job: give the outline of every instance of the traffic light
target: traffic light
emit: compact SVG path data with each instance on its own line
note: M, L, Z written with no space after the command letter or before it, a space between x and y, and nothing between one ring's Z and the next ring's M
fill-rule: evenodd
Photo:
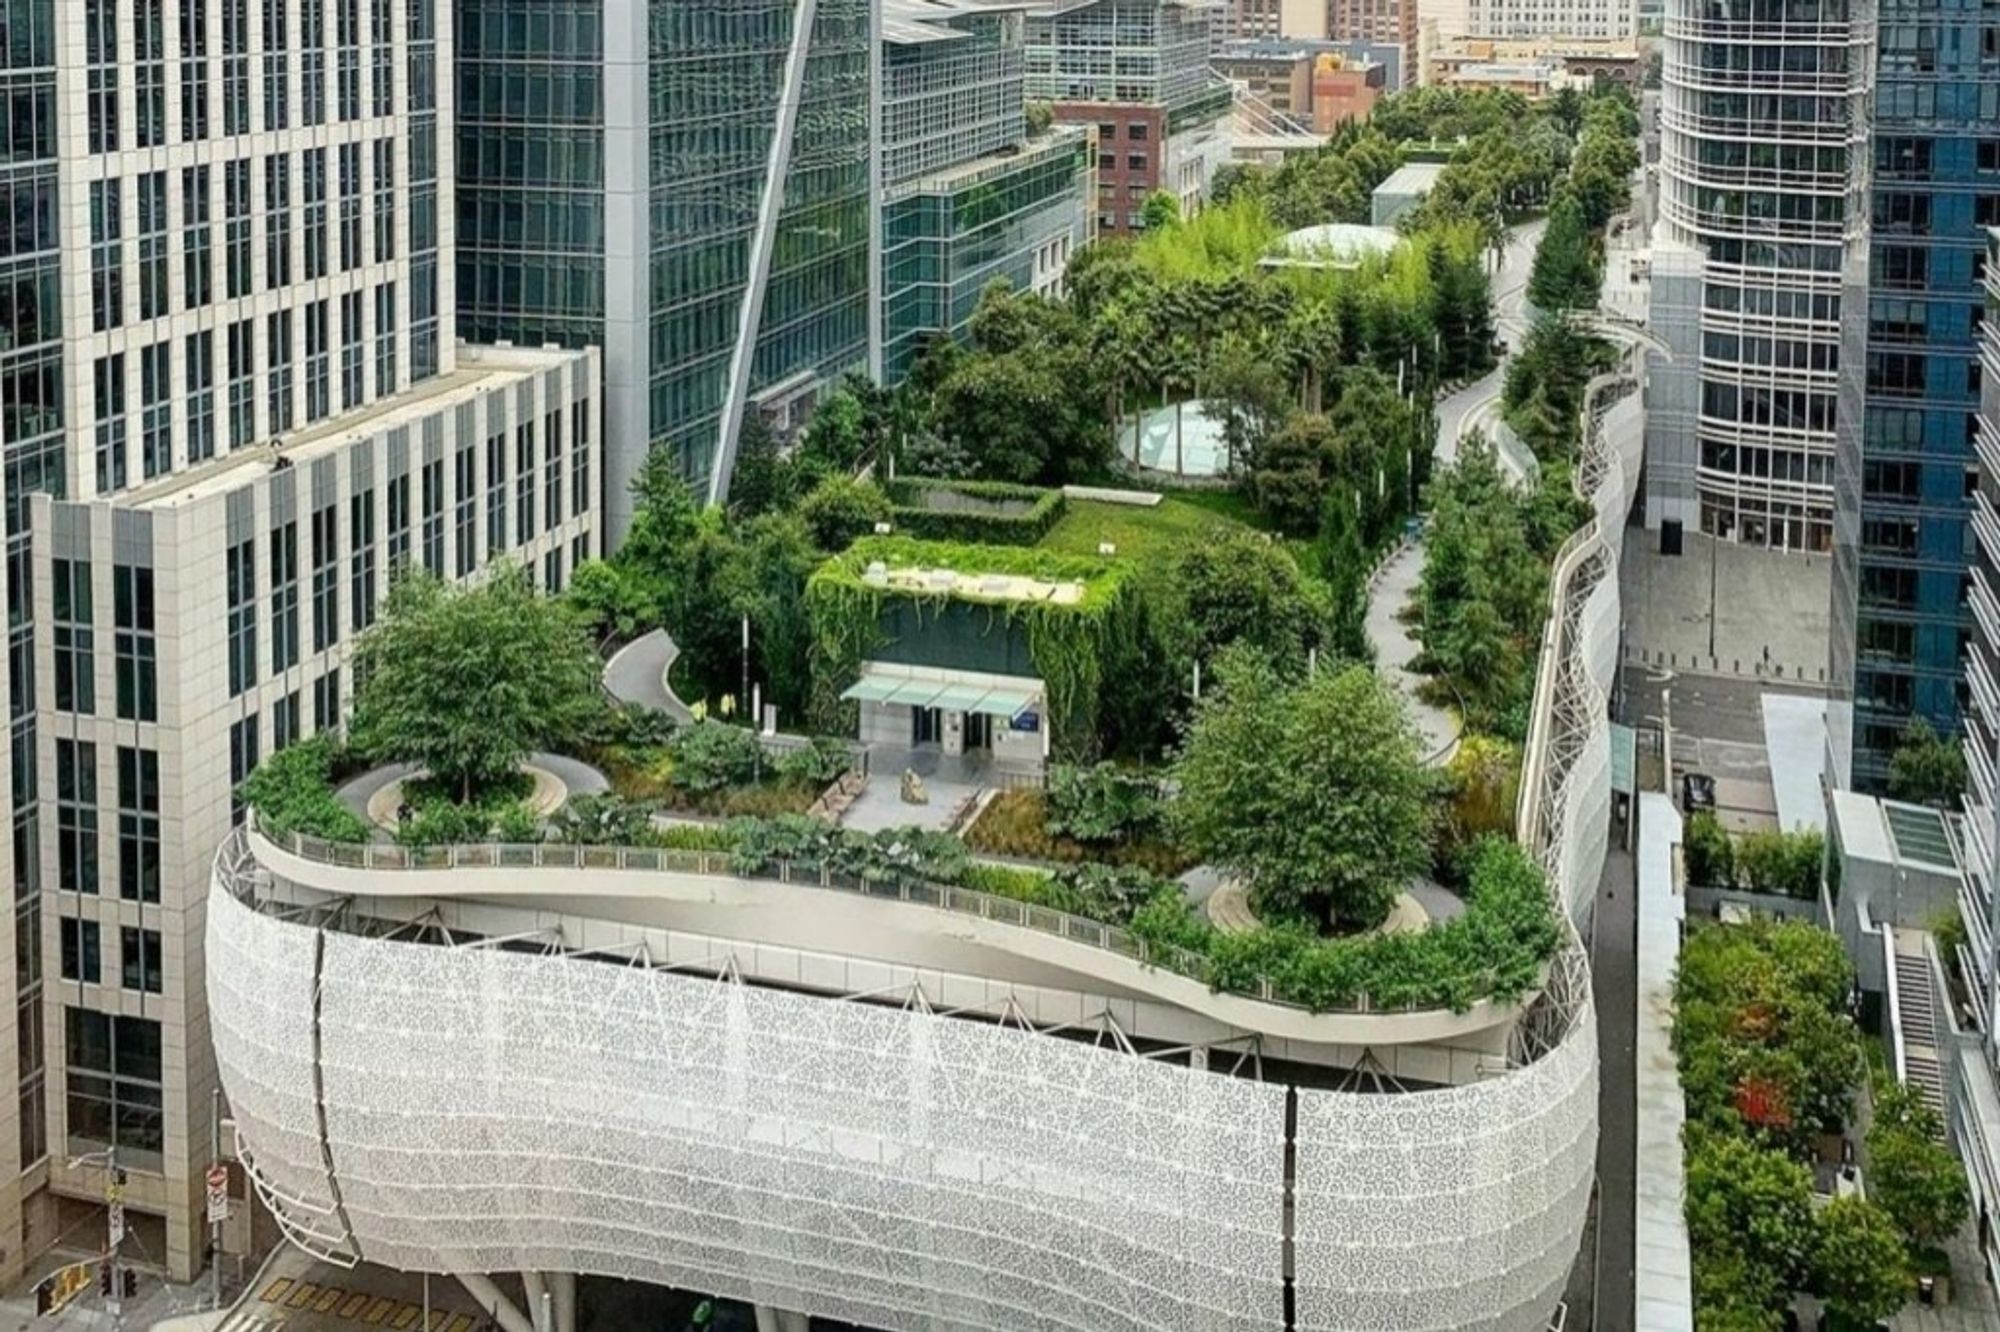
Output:
M112 1269L109 1263L100 1264L99 1277L100 1293L108 1298L112 1292Z
M121 1271L122 1282L122 1297L130 1299L136 1294L137 1278L135 1270L128 1268Z

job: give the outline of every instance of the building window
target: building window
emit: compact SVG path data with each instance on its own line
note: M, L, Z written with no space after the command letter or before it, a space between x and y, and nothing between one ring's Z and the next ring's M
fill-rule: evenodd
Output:
M563 551L560 545L545 552L543 559L543 590L551 597L561 592L563 584Z
M108 1144L153 1156L162 1152L164 1143L162 1100L160 1023L153 1020L70 1006L65 1008L67 1069L67 1128L71 1139Z
M54 706L58 711L87 714L95 711L94 686L94 626L90 562L57 558L52 561L52 623L54 670Z
M372 487L351 496L349 532L350 552L350 584L351 606L350 622L355 633L365 629L375 621L377 597L377 560L374 492Z
M304 278L310 281L326 276L329 268L329 247L327 190L328 186L326 149L309 149L302 154L304 251Z
M257 662L254 541L247 539L230 544L226 553L227 634L228 683L230 697L239 696L253 685L257 678Z
M551 411L544 420L543 439L544 458L543 487L544 531L551 531L560 525L562 518L562 452L564 440L560 411Z
M120 58L116 0L85 0L84 13L87 103L88 150L94 154L117 152L119 147L119 126L118 69Z
M476 538L476 470L477 456L475 446L468 440L454 454L454 573L461 578L468 576L474 569L477 555Z
M310 423L323 419L330 413L330 391L331 349L329 323L329 301L319 300L308 303L303 310L305 355L306 422Z
M286 25L288 0L263 0L264 72L264 127L266 131L284 130L290 125L291 82Z
M251 227L252 203L248 158L224 163L225 271L227 295L232 299L248 295L252 287Z
M98 799L95 744L58 737L55 744L58 846L58 889L92 895L99 892Z
M259 717L254 713L230 724L230 758L232 823L241 824L244 813L244 804L240 795L240 787L260 761Z
M121 988L159 995L162 991L162 968L161 937L158 932L141 928L120 927Z
M227 399L229 414L229 442L232 450L247 448L256 438L254 387L254 320L246 319L229 324L226 335L227 373Z
M337 729L340 724L340 671L335 667L315 681L313 687L314 730L318 732L325 732Z
M336 14L338 51L337 56L337 115L345 123L358 120L361 114L359 67L359 0L336 0Z
M312 600L313 652L324 652L339 640L338 599L338 549L336 527L337 509L328 504L314 511L310 521L310 532L312 567Z
M120 899L152 904L160 902L160 791L157 753L151 750L122 746L117 749L117 785L120 861Z
M371 114L376 117L390 116L394 110L392 90L392 37L390 16L392 0L370 0L371 72Z
M296 521L286 521L273 528L270 535L270 560L271 672L276 676L296 665L300 657L298 541Z
M212 330L202 330L188 336L184 344L187 411L188 463L193 464L213 458L216 451L216 428L213 390L214 374L214 339Z
M489 560L508 548L507 507L506 437L503 429L489 436L486 442L487 488L487 514L486 551Z
M122 182L115 178L91 181L89 187L92 291L92 328L100 333L123 324L123 303Z
M293 425L292 380L292 345L291 312L281 310L268 315L265 352L268 370L267 419L267 433L275 436L290 430Z
M183 142L193 142L209 138L207 7L183 3L179 8L181 100L181 129Z
M361 247L361 168L360 143L342 144L338 150L338 261L342 272L351 271L362 264Z
M410 479L407 474L391 479L388 490L388 566L392 582L405 571L410 561L411 531Z
M167 175L163 170L141 175L138 179L138 238L140 319L151 320L165 316L169 311L168 232L169 222Z
M442 578L445 572L444 553L444 481L442 459L423 463L421 475L422 539L423 564L433 574Z
M341 346L340 369L342 410L349 410L361 405L365 395L363 359L363 300L361 291L341 295Z
M250 101L248 0L222 0L222 60L223 134L233 137L248 133L250 128ZM185 7L200 16L202 10Z
M586 400L573 404L571 410L571 513L575 516L587 516L592 510L590 490L590 403Z
M305 125L320 125L326 121L326 49L325 0L300 0L302 72L302 120Z
M169 342L161 342L139 349L142 394L141 443L142 478L149 480L172 470L171 397L173 391Z
M387 396L395 392L397 382L396 316L396 291L394 283L385 283L375 288L376 397Z
M154 572L149 568L120 564L113 567L115 672L117 716L122 720L157 721L157 644L155 633Z
M278 700L272 710L272 745L274 754L280 752L302 737L300 694L295 691Z
M381 139L372 144L373 228L373 257L376 264L391 262L395 257L395 220L394 201L395 181L393 140Z
M516 529L522 542L531 541L535 531L535 494L534 485L536 458L535 424L530 417L516 426L515 443L515 465Z
M266 288L275 290L292 283L290 216L291 200L291 160L289 154L281 152L265 158L265 204Z
M65 980L93 984L100 983L101 936L99 922L64 916L59 923L61 977Z
M94 366L94 386L96 415L95 438L95 468L98 494L107 494L124 488L127 483L127 440L125 410L125 365L123 352L96 359Z

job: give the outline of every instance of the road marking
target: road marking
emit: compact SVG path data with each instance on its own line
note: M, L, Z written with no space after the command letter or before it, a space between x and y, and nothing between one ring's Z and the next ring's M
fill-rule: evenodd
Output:
M469 1314L459 1313L451 1322L445 1332L467 1332L473 1326L473 1320Z
M324 1314L331 1312L342 1300L348 1293L341 1288L335 1287L326 1287L313 1305L314 1312Z
M370 1297L362 1293L353 1293L340 1308L336 1316L345 1320L351 1320L357 1318L360 1310L367 1306Z
M276 1302L293 1286L293 1279L288 1277L281 1277L272 1281L261 1294L260 1299L265 1302Z
M421 1310L417 1305L404 1304L400 1309L397 1316L391 1326L396 1329L407 1329L421 1317Z
M379 1324L398 1306L395 1300L385 1297L376 1297L368 1307L362 1321L371 1325Z
M320 1288L316 1284L309 1282L303 1282L298 1285L290 1298L285 1301L286 1307L297 1309L305 1307L318 1295Z

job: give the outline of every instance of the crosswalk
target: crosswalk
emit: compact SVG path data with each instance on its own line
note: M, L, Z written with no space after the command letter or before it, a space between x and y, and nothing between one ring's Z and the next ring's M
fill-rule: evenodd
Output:
M288 1277L277 1277L268 1282L252 1301L247 1301L238 1319L230 1324L231 1332L271 1332L305 1325L298 1315L310 1315L315 1324L331 1319L360 1328L375 1328L387 1332L472 1332L476 1322L474 1314L433 1307L426 1322L424 1309L414 1302Z

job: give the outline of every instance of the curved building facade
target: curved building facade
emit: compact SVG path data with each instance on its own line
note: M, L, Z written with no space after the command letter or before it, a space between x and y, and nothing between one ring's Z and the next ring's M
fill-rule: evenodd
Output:
M1654 250L1652 327L1675 349L1672 364L1654 370L1648 520L1758 545L1815 551L1831 549L1837 433L1858 427L1858 404L1840 403L1841 363L1859 352L1842 346L1844 293L1865 287L1868 161L1866 104L1874 44L1874 0L1670 0L1666 15L1660 110L1660 210Z
M1594 1024L1576 956L1565 958L1531 1006L1464 1016L1377 1014L1370 1046L1315 1042L1309 1023L1353 1020L1249 1000L1220 1013L1182 1007L1140 978L1159 974L1107 949L1103 971L1005 922L975 930L938 903L837 896L815 883L754 882L734 896L672 869L648 870L551 847L562 866L396 869L328 865L244 832L217 856L206 968L217 1058L253 1181L291 1238L325 1257L434 1272L607 1275L715 1293L884 1330L1471 1329L1541 1332L1577 1253L1595 1161L1597 1083ZM873 956L786 939L760 894L789 895L793 923L861 914ZM1394 1023L1424 1038L1398 1050ZM911 953L928 936L935 966Z

